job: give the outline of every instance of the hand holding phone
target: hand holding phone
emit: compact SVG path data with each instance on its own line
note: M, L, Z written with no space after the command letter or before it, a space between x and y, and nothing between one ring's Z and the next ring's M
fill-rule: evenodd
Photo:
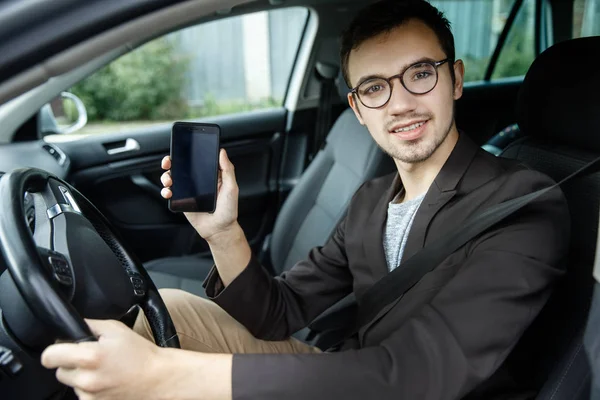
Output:
M225 149L220 149L218 160L217 191L217 199L215 211L212 214L203 212L184 212L185 216L201 237L208 240L216 234L225 232L236 225L238 214L238 186L236 181L234 167L229 159ZM166 171L161 177L161 181L164 187L161 192L162 197L166 199L171 199L173 194L172 189L177 185L177 181L172 177L172 164L170 156L166 156L162 159L161 166Z
M172 194L168 206L171 211L178 212L214 212L216 207L218 171L219 143L220 129L218 125L201 123L175 122L172 128L171 141L171 174L173 181Z

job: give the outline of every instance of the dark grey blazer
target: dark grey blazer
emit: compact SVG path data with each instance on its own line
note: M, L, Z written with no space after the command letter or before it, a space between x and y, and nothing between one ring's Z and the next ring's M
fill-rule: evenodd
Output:
M471 392L496 371L547 300L554 283L563 272L563 260L567 252L570 226L568 208L561 192L558 188L475 239L453 254L360 330L357 341L344 351L312 355L235 355L233 362L233 399L458 399ZM256 337L267 340L281 340L305 326L319 314L354 290L359 305L366 290L388 272L382 242L388 204L402 185L395 174L367 182L354 195L345 218L325 246L311 250L308 258L280 277L272 278L253 258L245 270L225 290L215 268L205 282L207 295L250 330ZM405 260L431 241L452 233L465 219L493 205L551 185L551 179L516 162L497 158L483 151L465 135L461 133L458 143L428 191L415 217L404 253Z

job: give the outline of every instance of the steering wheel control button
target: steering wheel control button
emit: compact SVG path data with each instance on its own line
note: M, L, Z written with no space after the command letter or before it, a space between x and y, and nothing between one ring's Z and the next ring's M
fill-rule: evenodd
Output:
M64 198L67 202L72 208L72 209L76 211L74 212L81 213L81 211L77 203L67 188L63 186L59 186L59 190L60 190Z
M55 204L55 205L47 209L47 215L49 219L52 219L64 213L70 212L73 213L80 213L78 210L74 209L71 205L67 204Z
M130 276L130 280L133 286L135 295L138 296L144 296L145 294L145 285L143 279L137 274L133 274L135 275Z
M54 278L61 284L69 287L73 285L73 280L70 268L66 260L55 256L50 255L48 259L53 271Z
M12 378L16 377L23 369L23 365L10 349L0 346L0 367L5 374Z

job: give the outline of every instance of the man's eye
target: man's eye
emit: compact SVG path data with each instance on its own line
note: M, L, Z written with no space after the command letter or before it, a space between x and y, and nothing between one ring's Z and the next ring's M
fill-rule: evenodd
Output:
M359 89L360 93L360 95L365 96L372 96L379 95L385 91L386 91L386 87L384 84L377 82L373 83L370 83L365 85Z
M365 92L368 94L371 94L376 93L384 89L383 88L381 85L374 85L369 87L368 87Z
M432 75L430 72L426 71L422 71L414 74L413 79L414 80L418 80L427 78L431 76Z
M372 81L368 81L363 83L358 89L359 95L364 96L378 96L385 92L389 89L385 81L381 80L374 80Z

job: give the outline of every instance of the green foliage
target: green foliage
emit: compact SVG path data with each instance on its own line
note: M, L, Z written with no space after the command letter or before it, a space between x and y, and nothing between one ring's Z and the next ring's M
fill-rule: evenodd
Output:
M79 117L77 108L74 101L70 99L63 99L62 102L64 113L64 118L68 124L74 123L78 118Z
M483 80L484 75L489 61L489 57L481 58L475 58L468 55L460 58L464 61L465 68L465 72L464 81L466 82Z
M242 99L236 100L221 101L217 100L213 94L207 93L204 97L204 101L202 106L190 108L186 118L199 118L203 117L237 113L250 111L260 109L272 108L281 106L282 101L271 98L267 98L256 102L251 102Z
M72 88L71 92L80 97L87 109L89 121L102 120L125 121L134 120L153 120L177 118L187 113L187 105L182 95L182 91L184 87L188 61L176 53L174 44L165 38L161 38L153 41L109 64Z
M530 7L534 3L526 3L518 15L501 52L496 66L492 75L492 79L525 75L528 69L535 57L534 52L533 11Z
M525 3L518 15L500 54L492 75L492 80L495 79L520 76L525 74L535 57L534 53L533 8L534 3L530 1ZM487 68L491 58L491 54L486 57L476 58L469 55L461 57L465 65L465 82L483 80ZM512 5L512 0L505 0L501 5L502 9L508 11Z
M513 77L525 75L534 58L534 52L533 48L532 37L526 37L524 32L512 35L512 39L506 42L499 57L492 76L492 80L507 77ZM483 80L488 65L491 57L475 58L466 56L462 58L465 65L465 82Z
M513 36L512 40L508 41L501 52L496 66L492 75L492 79L525 75L534 59L533 36L526 37L525 32L521 34L517 34Z

